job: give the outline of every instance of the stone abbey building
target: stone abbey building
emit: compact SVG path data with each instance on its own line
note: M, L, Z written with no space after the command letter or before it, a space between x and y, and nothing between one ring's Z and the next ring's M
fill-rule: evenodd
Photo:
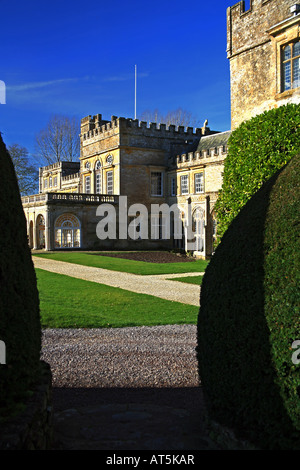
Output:
M23 197L22 202L27 221L29 244L34 249L56 250L67 249L83 249L88 250L119 249L138 250L162 248L192 250L196 256L208 258L212 255L217 223L214 208L222 182L223 169L231 130L220 132L210 130L206 123L199 129L169 126L113 116L107 121L99 114L82 118L80 135L81 151L79 162L60 162L40 169L39 180L39 194ZM300 103L300 5L290 0L252 0L248 11L242 1L227 9L227 53L230 64L231 98L231 129L235 129L241 122L267 110L291 102ZM113 229L104 236L99 233L99 226L105 222ZM158 213L151 212L153 207L159 208Z

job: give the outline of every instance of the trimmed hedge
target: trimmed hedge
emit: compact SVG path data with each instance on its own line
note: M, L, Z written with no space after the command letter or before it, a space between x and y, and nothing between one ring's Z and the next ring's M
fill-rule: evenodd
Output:
M289 104L265 112L243 123L231 133L228 144L228 154L225 161L222 187L215 206L218 222L218 243L232 221L250 198L275 172L281 168L300 150L300 104Z
M0 364L0 414L2 418L14 412L30 392L32 386L40 376L41 329L39 311L39 301L35 273L27 240L26 221L21 202L17 180L10 156L0 135L0 162L1 174L0 197L0 218L1 222L0 245L0 340L5 342L6 350L6 364Z
M238 214L224 235L203 277L198 322L198 340L197 351L200 376L210 418L224 426L233 430L238 437L249 441L260 449L300 449L300 365L292 362L293 342L300 339L300 297L299 293L300 253L299 231L300 221L300 199L299 192L300 156L295 156L288 164L263 185Z

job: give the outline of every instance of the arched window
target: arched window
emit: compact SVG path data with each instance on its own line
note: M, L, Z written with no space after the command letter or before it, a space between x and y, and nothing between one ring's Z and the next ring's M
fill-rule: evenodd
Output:
M203 209L199 207L197 208L196 208L193 214L193 228L195 236L195 251L200 252L204 252L204 247L205 247L204 243L205 235L205 216L204 218L205 213Z
M285 91L300 87L300 40L299 42L288 44L282 48L282 91Z
M79 248L81 245L81 232L80 221L75 215L66 213L60 216L56 219L55 226L55 248Z
M98 194L102 193L101 192L101 163L98 159L95 165L95 192Z

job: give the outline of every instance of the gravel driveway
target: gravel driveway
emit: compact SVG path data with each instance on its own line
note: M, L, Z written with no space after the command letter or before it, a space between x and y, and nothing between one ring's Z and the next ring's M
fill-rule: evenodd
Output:
M50 364L53 376L53 387L59 387L174 387L198 386L197 363L195 351L196 343L196 325L169 325L167 326L141 327L102 329L48 329L43 331L43 337L42 358Z
M169 326L139 327L108 329L51 329L43 331L42 358L50 364L53 377L53 401L55 413L55 442L54 449L113 450L151 450L192 449L209 450L215 447L203 428L203 400L198 378L196 352L196 325L171 325Z

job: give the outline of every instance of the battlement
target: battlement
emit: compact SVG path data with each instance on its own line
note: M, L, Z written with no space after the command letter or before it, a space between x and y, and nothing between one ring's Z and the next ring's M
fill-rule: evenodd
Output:
M52 164L42 167L40 167L40 172L44 172L58 170L74 171L79 169L80 164L79 162L61 161L60 162L56 162Z
M226 144L222 146L204 150L193 152L189 152L185 154L178 155L171 160L173 164L180 168L182 164L187 164L185 163L193 164L200 163L204 160L209 158L226 157L228 149Z
M227 154L228 150L228 141L232 131L226 131L202 137L195 152L190 152L178 155L174 158L171 159L170 165L174 165L177 167L186 166L186 164L195 164L203 162L203 160L212 159L216 160L225 158Z
M101 114L97 115L92 117L88 116L81 120L81 136L84 141L97 136L104 137L112 133L129 132L151 137L156 137L160 136L167 138L178 136L187 139L191 136L197 136L206 135L212 132L205 124L202 128L187 127L183 126L168 125L161 123L149 123L135 119L112 116L110 121L104 121Z

